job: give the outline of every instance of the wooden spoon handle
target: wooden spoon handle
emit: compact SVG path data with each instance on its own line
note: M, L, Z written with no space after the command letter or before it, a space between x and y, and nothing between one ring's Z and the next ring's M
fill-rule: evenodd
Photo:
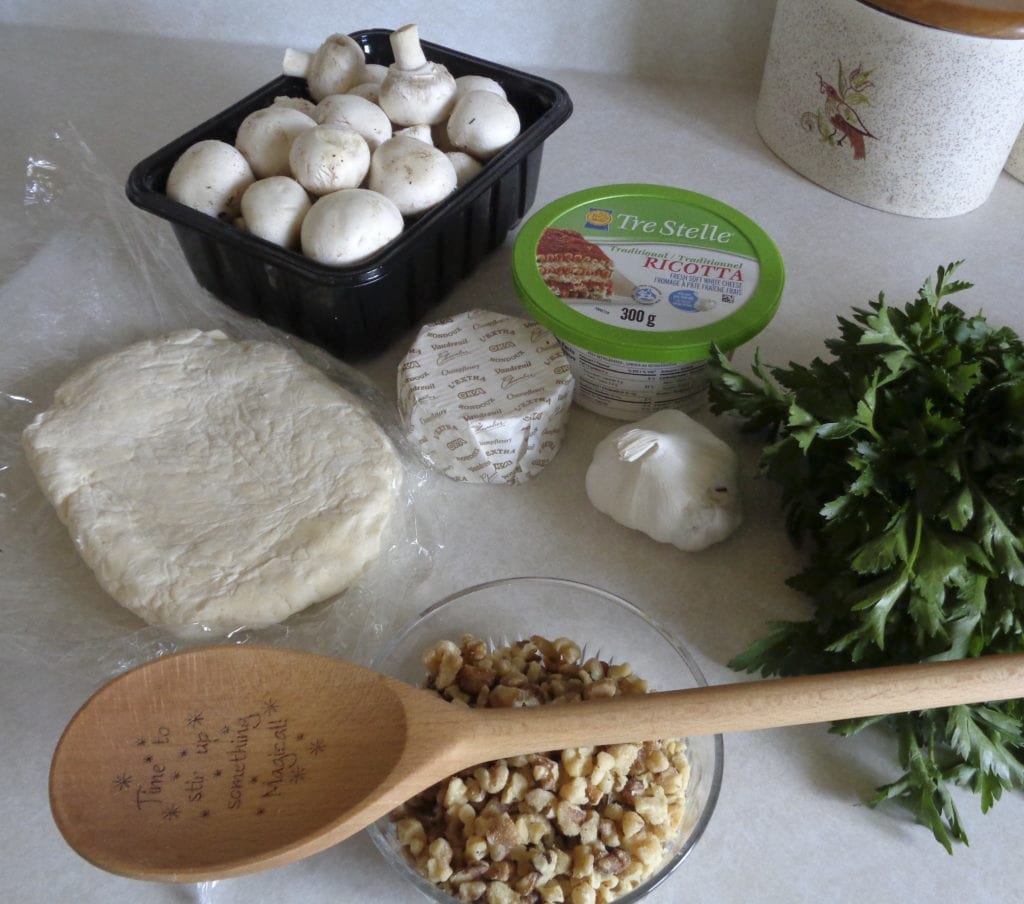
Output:
M479 744L487 759L535 751L663 738L693 736L822 722L1024 697L1024 652L951 661L737 683L590 702L578 705L479 711L489 724L488 738L478 734L471 744ZM493 752L500 741L509 748L506 752Z

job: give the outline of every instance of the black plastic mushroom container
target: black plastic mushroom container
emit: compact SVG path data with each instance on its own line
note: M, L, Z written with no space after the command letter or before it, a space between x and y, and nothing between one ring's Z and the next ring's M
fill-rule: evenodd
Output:
M233 143L238 126L247 115L281 95L308 97L304 79L280 76L142 160L132 169L125 190L133 204L170 222L197 282L231 307L323 347L338 357L359 358L381 351L401 333L417 323L491 251L502 244L508 233L522 218L535 200L544 140L571 116L572 104L566 91L556 83L424 41L423 47L430 60L446 65L455 77L474 73L498 80L519 113L523 129L514 142L485 164L482 172L438 206L410 223L395 241L361 264L343 267L326 266L251 235L237 227L173 201L164 193L168 174L181 153L199 140L214 138ZM353 33L370 63L391 63L390 29L374 29Z

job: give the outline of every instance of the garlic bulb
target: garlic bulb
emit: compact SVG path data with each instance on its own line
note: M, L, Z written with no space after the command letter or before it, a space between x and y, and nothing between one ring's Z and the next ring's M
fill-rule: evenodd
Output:
M643 532L657 541L670 543L687 552L703 549L726 538L741 524L742 516L738 488L738 462L734 451L711 431L679 410L666 409L613 431L597 445L586 475L586 492L593 506L625 526Z

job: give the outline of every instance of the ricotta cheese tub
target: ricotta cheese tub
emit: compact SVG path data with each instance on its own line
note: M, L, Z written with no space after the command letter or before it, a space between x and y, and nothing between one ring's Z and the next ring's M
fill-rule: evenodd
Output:
M574 193L547 205L526 222L516 240L513 253L514 282L527 312L558 338L576 381L574 401L582 407L619 420L636 420L664 407L695 411L705 402L708 377L707 361L713 344L728 353L755 336L769 323L779 304L784 282L784 265L774 242L758 225L738 211L701 193L654 185L624 184L598 187Z

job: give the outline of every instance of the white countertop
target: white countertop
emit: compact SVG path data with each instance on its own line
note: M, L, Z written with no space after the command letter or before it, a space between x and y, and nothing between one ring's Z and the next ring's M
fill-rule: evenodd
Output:
M122 258L111 297L87 293L111 262L53 232L47 212L22 207L26 159L53 147L47 136L71 122L97 157L97 170L120 184L135 161L277 74L281 49L6 25L0 34L4 142L0 231L0 400L3 404L0 439L0 706L4 815L0 836L0 898L22 902L338 902L419 900L362 836L284 869L204 886L164 886L117 878L87 865L62 842L48 813L47 772L50 754L67 719L106 676L153 650L153 637L104 598L36 490L15 439L63 378L94 354L139 336L190 324L184 304L121 291L137 262ZM708 194L749 214L777 241L786 265L788 282L778 315L756 342L768 362L809 361L835 331L836 318L884 291L891 301L907 300L938 265L965 258L961 275L978 286L958 301L1020 331L1024 324L1018 301L1024 277L1024 185L1004 173L984 207L952 220L915 220L877 212L838 198L802 179L767 151L753 125L757 78L662 81L551 66L532 70L564 85L574 100L575 114L546 143L536 206L586 186L625 181L671 184ZM813 726L728 736L722 796L706 834L677 873L648 899L652 902L900 902L908 900L1016 901L1024 882L1019 846L1024 800L1011 794L983 817L973 796L957 796L972 842L950 855L897 811L868 808L873 788L897 776L893 740L878 732L843 740ZM805 617L807 604L783 583L801 561L786 537L773 489L753 476L758 444L707 415L702 418L737 447L743 457L746 522L730 540L699 554L685 554L594 515L582 479L594 446L616 423L574 408L565 444L543 475L522 488L445 486L423 519L421 543L431 554L408 579L408 596L400 605L381 600L372 620L386 625L463 586L503 575L544 574L574 578L616 592L652 613L687 643L712 683L739 680L725 663L763 632L767 619ZM436 309L437 317L479 306L521 314L510 276L510 238ZM395 368L412 335L358 368L393 401ZM134 214L120 197L91 226L100 235ZM202 316L216 318L219 305L202 301ZM352 655L350 635L338 641L338 653ZM753 345L736 355L741 366L750 362Z

